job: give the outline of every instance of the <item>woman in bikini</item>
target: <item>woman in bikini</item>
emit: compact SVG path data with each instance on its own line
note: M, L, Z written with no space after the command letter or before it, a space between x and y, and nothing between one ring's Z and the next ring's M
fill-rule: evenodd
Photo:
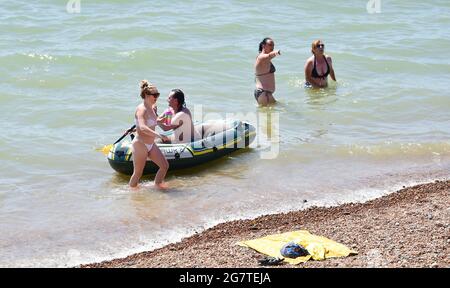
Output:
M335 73L333 68L332 61L331 57L324 54L325 46L321 40L316 40L312 42L312 47L311 51L313 55L309 58L307 60L304 67L305 73L305 87L309 87L322 88L327 87L328 84L327 79L329 74L331 76L332 80L336 81Z
M266 106L275 103L276 101L273 96L275 89L275 78L274 74L276 70L274 65L272 64L271 60L278 55L281 55L280 50L274 50L274 41L270 38L264 38L259 45L259 54L256 59L255 66L255 76L256 88L254 92L254 96L259 105Z
M154 180L155 187L159 189L166 189L167 185L163 181L168 170L169 166L168 162L158 147L155 143L155 138L160 138L164 141L168 141L167 137L161 135L155 131L155 126L157 125L156 102L160 94L158 91L157 87L151 84L146 80L141 80L141 93L140 95L144 102L137 106L135 114L136 129L137 135L132 142L132 150L134 169L133 174L128 185L131 187L136 187L142 175L147 159L150 158L159 168Z

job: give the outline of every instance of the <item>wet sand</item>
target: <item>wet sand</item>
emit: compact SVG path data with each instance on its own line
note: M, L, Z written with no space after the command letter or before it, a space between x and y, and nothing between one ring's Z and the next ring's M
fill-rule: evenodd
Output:
M443 181L437 180L435 182L407 188L365 203L351 203L329 208L313 207L306 210L279 214L262 216L251 220L239 220L220 224L203 232L153 251L140 253L121 259L80 266L84 268L101 267L260 267L258 261L263 255L251 249L238 246L236 242L294 230L307 230L314 234L321 235L346 245L352 249L358 251L359 255L342 258L328 259L324 261L311 261L295 266L284 263L276 267L427 267L450 267L449 247L450 243L450 180Z

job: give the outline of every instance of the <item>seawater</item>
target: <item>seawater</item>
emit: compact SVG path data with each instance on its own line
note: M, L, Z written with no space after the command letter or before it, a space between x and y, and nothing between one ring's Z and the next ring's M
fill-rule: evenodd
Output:
M329 206L351 201L365 201L408 185L450 177L450 99L448 93L450 81L450 1L380 1L380 13L368 13L366 1L279 1L105 1L79 1L80 13L68 13L65 1L0 1L0 118L0 267L63 267L118 257L164 245L223 221L321 205ZM150 186L153 177L144 177L141 191L132 192L127 188L128 177L117 174L109 166L104 156L94 149L115 141L132 122L135 107L140 102L138 84L144 78L156 84L162 93L159 109L166 107L165 97L172 88L180 88L186 93L188 107L202 105L203 115L265 115L272 120L278 118L279 145L274 159L261 158L271 141L266 137L271 125L257 117L258 126L263 128L256 146L201 167L170 173L167 178L172 188L169 192L154 191ZM278 104L271 108L257 108L252 94L254 86L253 65L259 42L266 36L272 37L283 54L275 59ZM338 82L323 90L304 90L304 62L310 55L311 41L323 39L328 54L332 56Z

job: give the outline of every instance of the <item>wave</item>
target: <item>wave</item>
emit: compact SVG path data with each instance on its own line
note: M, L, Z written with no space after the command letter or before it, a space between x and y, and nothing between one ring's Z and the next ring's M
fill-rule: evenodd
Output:
M378 159L388 158L402 156L414 157L429 156L437 158L450 156L450 141L444 142L424 143L398 143L388 142L370 145L357 144L353 144L333 146L324 149L325 153L331 156L339 156L352 157L369 156Z

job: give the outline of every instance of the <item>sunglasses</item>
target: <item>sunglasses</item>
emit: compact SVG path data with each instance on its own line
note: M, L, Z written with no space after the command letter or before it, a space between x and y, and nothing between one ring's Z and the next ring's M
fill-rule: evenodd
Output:
M152 94L148 94L146 95L151 95L155 97L156 98L158 98L160 95L160 93L150 93Z
M269 43L265 45L272 47L273 47L276 45L273 43Z
M324 44L320 44L315 47L317 48L323 48L326 46Z

